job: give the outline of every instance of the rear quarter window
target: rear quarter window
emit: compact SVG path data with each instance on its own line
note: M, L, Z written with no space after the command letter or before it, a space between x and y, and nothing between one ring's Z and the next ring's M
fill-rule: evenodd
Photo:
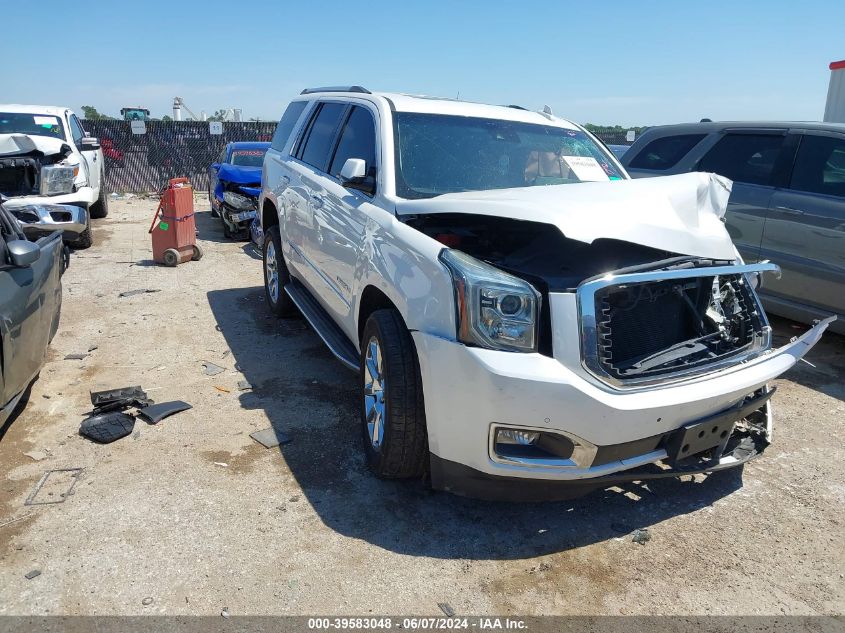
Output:
M706 134L688 134L684 135L667 136L656 139L646 144L630 161L628 166L635 169L644 169L662 171L673 167L694 147L705 138Z

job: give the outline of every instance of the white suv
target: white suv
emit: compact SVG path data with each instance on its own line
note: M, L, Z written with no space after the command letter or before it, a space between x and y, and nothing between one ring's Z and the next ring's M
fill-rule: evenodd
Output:
M0 104L0 193L7 198L6 208L12 212L24 208L34 221L54 229L64 229L66 241L78 248L87 248L93 243L89 217L102 218L108 214L108 197L105 185L105 167L102 150L97 139L89 136L72 110L63 107L13 104Z
M822 336L827 320L776 352L771 349L771 331L753 288L760 273L778 270L772 263L743 264L721 221L732 183L715 175L698 173L633 181L606 147L582 127L545 112L370 91L353 86L305 90L285 111L264 162L261 202L266 300L279 317L302 313L337 357L359 374L361 424L368 463L381 478L419 477L429 473L433 487L473 496L518 499L566 498L618 482L725 469L743 464L768 446L772 429L769 381L793 365Z

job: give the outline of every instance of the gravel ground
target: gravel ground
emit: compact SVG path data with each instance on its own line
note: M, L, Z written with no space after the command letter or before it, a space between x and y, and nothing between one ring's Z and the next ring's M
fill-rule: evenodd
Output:
M147 229L156 202L142 199L112 201L110 218L95 222L95 247L75 254L65 278L62 324L25 410L0 438L0 614L219 614L225 606L231 614L439 614L438 603L447 603L459 614L842 614L845 610L845 529L845 450L841 441L845 416L845 339L829 333L807 358L816 366L801 364L777 382L775 444L742 472L613 488L573 502L526 505L485 503L427 491L420 483L379 482L367 473L359 447L354 376L331 357L316 335L299 320L276 321L264 307L260 258L250 246L224 240L219 225L198 197L198 223L205 259L170 269L153 266ZM137 422L135 435L108 445L95 445L76 434L92 389L141 384L157 402L183 398L195 407L152 426ZM25 506L24 501L47 469L83 467L73 494L62 504ZM291 444L265 450L248 435L273 423L291 436ZM800 333L805 327L776 320L779 340ZM647 527L652 540L642 545L632 542L631 531ZM203 360L226 368L215 377L203 374ZM118 298L118 293L143 287L161 292ZM62 359L97 346L84 361ZM247 380L254 388L238 390L239 380Z

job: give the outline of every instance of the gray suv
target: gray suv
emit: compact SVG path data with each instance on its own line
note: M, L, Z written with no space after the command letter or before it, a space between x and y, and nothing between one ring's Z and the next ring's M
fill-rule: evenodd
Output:
M768 275L760 290L765 307L770 312L805 322L834 313L840 318L831 325L831 330L845 335L845 124L790 122L704 122L649 128L620 159L632 177L659 176L694 171L714 172L735 181L726 217L727 228L742 257L749 263L767 259L779 264L783 273L780 280Z

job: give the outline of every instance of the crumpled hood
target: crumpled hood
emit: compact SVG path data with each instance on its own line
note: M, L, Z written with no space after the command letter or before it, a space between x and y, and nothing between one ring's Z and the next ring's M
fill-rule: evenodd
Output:
M545 223L556 226L567 238L589 243L601 238L625 241L679 254L734 261L736 252L722 220L726 210L733 182L715 174L695 172L670 176L620 181L580 183L446 194L429 199L398 201L395 209L398 215L455 213L502 217Z
M248 185L261 183L262 168L258 167L238 166L225 163L220 166L218 173L218 179L222 181L232 182L231 183Z
M62 146L67 146L67 143L60 139L44 136L36 135L14 134L0 134L0 156L7 155L24 154L28 154L34 151L39 151L48 156L62 153Z

